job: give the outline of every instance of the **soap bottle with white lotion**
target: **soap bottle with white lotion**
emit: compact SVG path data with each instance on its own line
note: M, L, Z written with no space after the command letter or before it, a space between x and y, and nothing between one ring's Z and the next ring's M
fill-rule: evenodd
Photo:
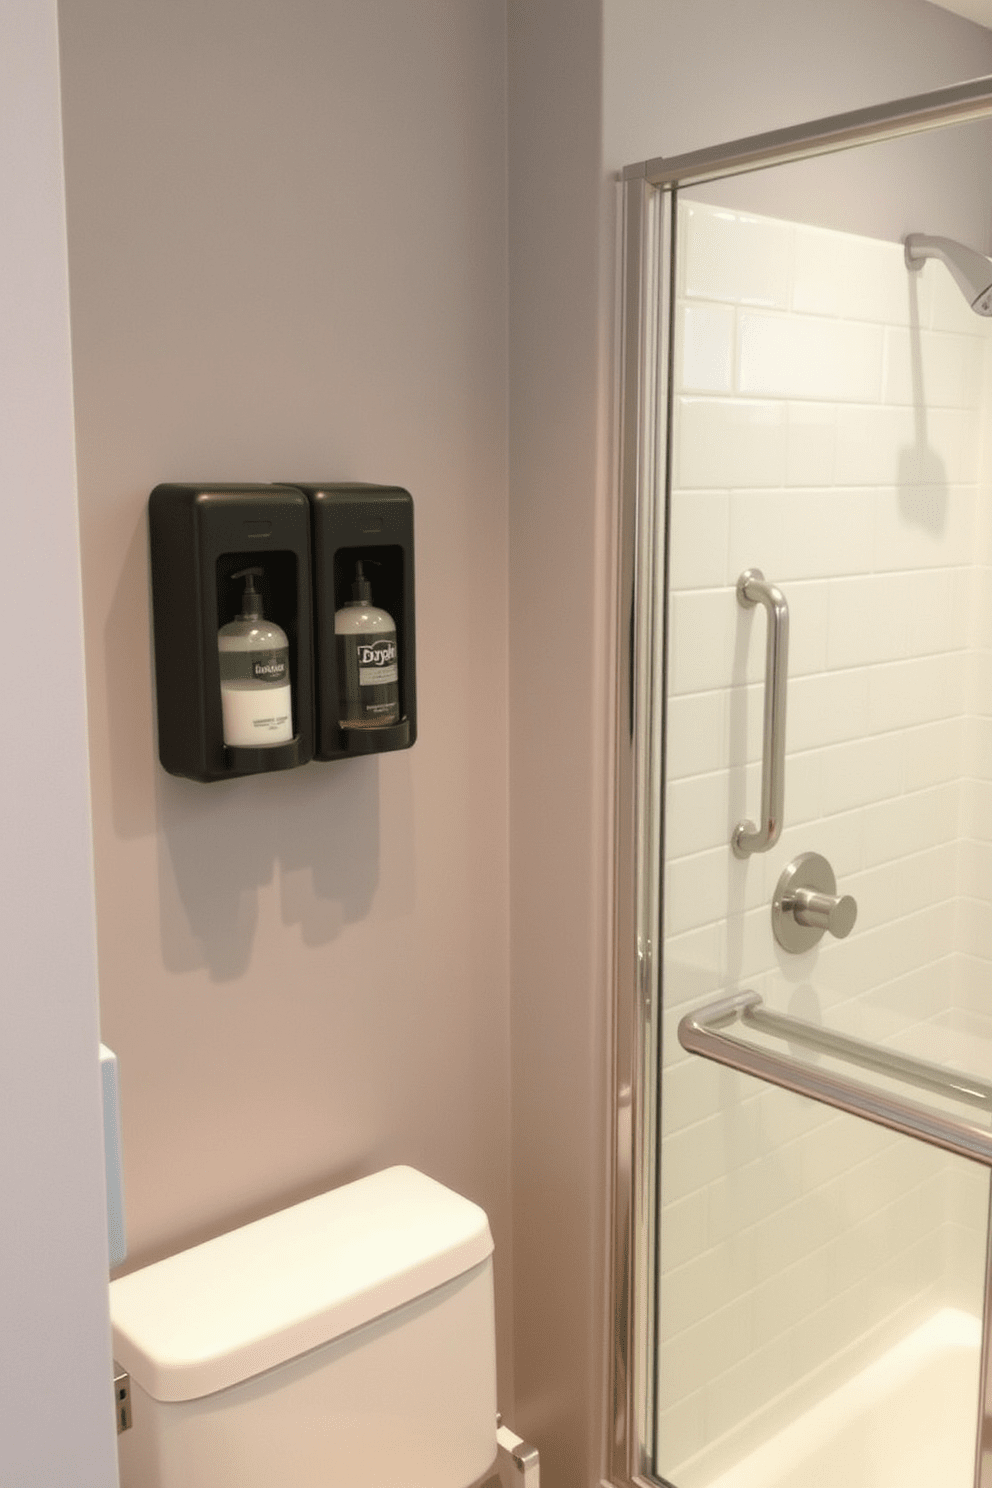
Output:
M282 628L263 617L262 596L255 589L254 578L263 574L262 568L246 568L230 576L246 580L240 617L218 630L218 642L224 743L228 746L246 748L271 747L292 741L293 736L292 709L288 638Z
M398 657L395 622L389 614L371 604L371 587L364 574L363 561L357 560L351 600L335 613L339 698L339 724L344 729L374 729L396 724L400 719Z

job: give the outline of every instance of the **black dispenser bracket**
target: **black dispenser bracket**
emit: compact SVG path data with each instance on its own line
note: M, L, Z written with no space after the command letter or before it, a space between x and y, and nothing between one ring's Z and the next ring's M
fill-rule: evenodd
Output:
M162 484L151 492L149 510L157 707L160 760L169 773L205 782L294 767L313 758L312 635L310 509L304 493L290 486ZM224 744L217 631L239 615L244 583L233 576L246 569L261 569L257 582L265 616L285 630L289 644L293 739L267 747L235 747Z

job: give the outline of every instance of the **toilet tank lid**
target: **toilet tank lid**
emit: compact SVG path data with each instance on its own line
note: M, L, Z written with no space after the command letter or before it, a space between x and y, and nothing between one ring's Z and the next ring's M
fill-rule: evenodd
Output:
M410 1167L397 1166L320 1195L115 1280L110 1287L115 1359L150 1396L165 1403L199 1398L247 1379L374 1320L467 1272L490 1255L494 1246L484 1210Z

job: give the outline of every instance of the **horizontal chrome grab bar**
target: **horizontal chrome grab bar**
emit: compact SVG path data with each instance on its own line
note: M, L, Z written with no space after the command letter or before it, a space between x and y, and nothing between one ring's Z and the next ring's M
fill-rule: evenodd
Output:
M841 1074L837 1074L747 1042L730 1031L735 1024L744 1023L766 1033L816 1049L838 1058L990 1111L992 1107L992 1084L838 1033L834 1033L788 1015L767 1011L759 993L744 991L701 1007L682 1018L677 1034L683 1048L754 1077L992 1168L992 1132Z
M902 1054L883 1045L875 1045L797 1018L772 1011L763 1005L752 1007L743 1014L743 1022L767 1033L822 1052L992 1113L992 1083L961 1073L939 1064Z
M778 841L782 828L784 808L786 697L788 677L789 614L787 603L780 589L766 580L760 569L747 569L740 575L736 588L738 603L746 609L761 603L767 611L766 652L763 715L763 753L761 799L761 818L758 825L747 819L738 822L732 835L732 850L737 857L746 859L751 853L768 851Z

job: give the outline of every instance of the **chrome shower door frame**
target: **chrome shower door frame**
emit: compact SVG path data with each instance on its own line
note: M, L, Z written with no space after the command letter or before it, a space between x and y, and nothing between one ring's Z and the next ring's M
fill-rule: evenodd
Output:
M608 1434L608 1482L618 1485L652 1484L656 1204L660 988L662 743L664 736L664 648L657 643L664 630L666 574L671 281L662 279L663 262L673 263L673 197L639 180L624 188L624 242L625 314L621 411L622 471L619 634L628 640L620 649L617 697L617 865L614 1036L614 1134L612 1266L613 1325Z
M670 159L651 159L623 172L622 318L620 416L617 736L613 1135L609 1395L606 1405L604 1483L616 1488L649 1488L664 1481L654 1475L655 1351L657 1332L657 1202L659 1162L662 877L668 518L670 486L671 345L673 330L675 204L678 188L992 115L992 76ZM976 1469L976 1488L992 1488L992 1243L986 1282L980 1435L988 1438Z

